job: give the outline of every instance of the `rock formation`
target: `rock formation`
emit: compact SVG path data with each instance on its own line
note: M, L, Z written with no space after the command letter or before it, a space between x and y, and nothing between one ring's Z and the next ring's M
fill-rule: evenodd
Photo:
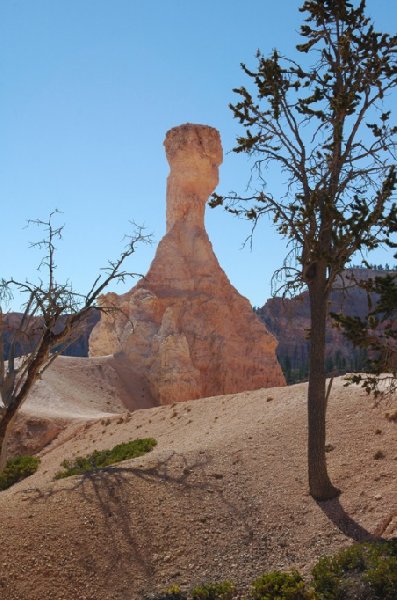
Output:
M90 336L90 356L123 353L123 361L127 356L131 365L130 377L135 379L137 393L160 404L285 384L276 356L276 341L253 312L250 303L236 291L219 265L204 227L204 212L207 199L218 183L218 168L222 161L222 148L218 131L208 126L185 124L169 131L164 142L170 169L167 185L167 232L159 245L148 274L130 291L123 295L107 294L101 298L102 305L118 307L121 311L102 317Z
M289 384L307 380L309 371L309 355L310 343L308 337L308 333L310 329L310 306L308 292L304 292L292 298L275 297L268 300L263 307L257 309L256 312L268 329L278 339L277 356ZM370 309L367 292L354 283L356 281L372 279L397 272L393 271L370 269L347 269L335 283L329 299L329 312L340 313L353 317L366 318ZM326 351L325 364L327 375L338 375L353 371L364 371L367 367L367 351L363 348L355 347L346 339L341 330L334 327L333 320L328 315L326 326ZM376 300L376 296L372 295L372 306Z

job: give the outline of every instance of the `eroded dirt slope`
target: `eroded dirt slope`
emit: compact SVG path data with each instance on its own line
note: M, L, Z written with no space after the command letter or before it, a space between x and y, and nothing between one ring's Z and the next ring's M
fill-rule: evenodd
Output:
M307 493L305 439L306 435L305 384L187 402L128 413L121 406L80 416L42 454L42 462L38 473L0 494L0 597L5 600L133 600L141 598L142 592L166 588L176 582L186 587L206 580L231 579L246 583L266 570L296 567L307 572L320 555L331 553L355 539L363 540L380 534L397 535L397 497L395 487L397 468L396 424L384 419L385 407L372 408L372 402L359 389L344 388L342 379L335 382L329 405L329 466L333 481L344 491L339 499L318 505ZM151 454L90 475L58 481L52 480L62 460L135 438L153 436L159 444ZM382 451L385 458L374 460L376 451ZM107 414L117 410L124 411L114 416Z

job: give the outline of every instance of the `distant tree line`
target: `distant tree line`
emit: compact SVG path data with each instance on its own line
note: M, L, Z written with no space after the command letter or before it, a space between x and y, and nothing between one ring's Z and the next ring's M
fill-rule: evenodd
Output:
M389 263L381 264L376 264L366 263L365 265L363 264L354 264L349 267L349 269L361 270L365 270L370 269L370 270L389 271L397 271L397 263L393 264L395 265L390 265Z
M368 354L365 348L352 348L348 356L344 355L339 348L334 351L329 351L326 355L325 364L326 376L329 377L343 375L348 372L355 373L366 370L368 363ZM279 362L288 385L290 385L308 380L309 374L309 350L295 345L292 355L278 350L277 355Z

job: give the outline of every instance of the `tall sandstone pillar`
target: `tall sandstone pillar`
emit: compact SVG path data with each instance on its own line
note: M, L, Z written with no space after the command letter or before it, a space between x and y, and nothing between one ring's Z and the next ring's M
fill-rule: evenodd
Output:
M157 404L161 404L286 384L275 355L276 341L253 312L250 302L236 291L219 265L204 227L204 211L208 197L218 184L218 168L222 161L222 146L217 129L202 125L185 124L168 131L164 144L170 168L167 184L167 233L161 241L148 273L132 290L122 295L108 294L101 298L102 305L115 305L122 310L110 316L103 315L90 336L90 356L113 354L123 363L123 375L135 383L136 393Z

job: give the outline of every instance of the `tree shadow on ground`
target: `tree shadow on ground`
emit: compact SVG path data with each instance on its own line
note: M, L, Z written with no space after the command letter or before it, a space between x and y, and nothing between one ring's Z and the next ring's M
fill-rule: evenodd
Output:
M327 501L317 501L317 504L322 511L341 532L348 537L356 542L381 541L384 539L376 534L371 533L353 519L345 510L341 504L339 498L335 498Z
M29 502L36 505L39 501L46 503L50 512L52 499L62 494L70 498L77 494L79 500L77 504L73 502L80 514L76 514L80 522L85 520L85 514L91 512L97 523L88 523L87 533L82 527L82 536L84 540L86 569L93 572L98 570L99 564L94 548L89 547L94 531L103 536L104 553L106 558L101 567L106 563L106 576L110 581L118 578L120 573L131 581L139 577L147 583L154 583L163 555L173 551L174 538L184 536L189 549L190 536L197 535L200 540L200 526L195 530L192 522L190 532L188 523L184 533L175 531L173 525L174 512L185 512L189 518L190 507L198 502L203 506L201 515L211 521L217 517L209 508L211 504L210 498L217 496L221 502L223 517L228 519L231 527L239 527L245 532L244 537L248 544L254 534L247 520L247 516L235 500L225 497L223 490L222 475L211 472L212 457L208 454L190 458L172 451L167 457L158 457L153 465L112 466L96 470L71 479L66 486L55 483L47 488L29 490ZM148 493L152 498L147 503ZM87 511L87 506L95 510Z

